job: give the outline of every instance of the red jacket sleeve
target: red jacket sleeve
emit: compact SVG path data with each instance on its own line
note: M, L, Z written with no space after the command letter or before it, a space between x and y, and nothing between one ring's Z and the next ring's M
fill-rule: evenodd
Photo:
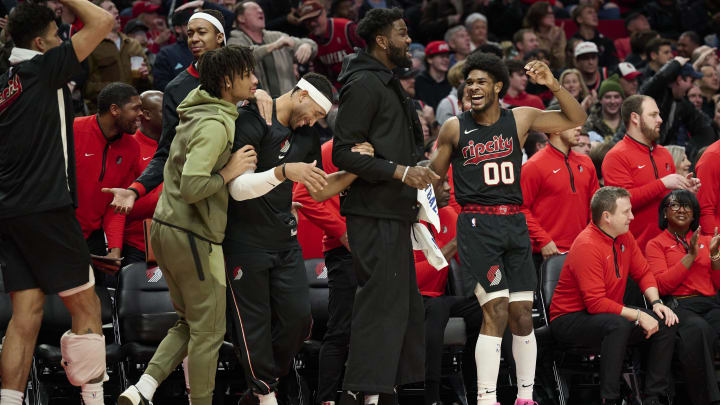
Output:
M115 213L113 208L109 205L108 205L103 218L103 229L107 239L108 245L108 249L117 248L122 248L126 216L123 214L119 214Z
M653 238L646 246L646 254L649 267L653 273L657 283L659 291L661 295L669 295L674 292L686 277L688 271L680 261L672 265L667 262L662 243L658 238Z
M521 180L521 184L523 199L523 204L521 210L525 216L530 237L534 250L538 250L552 241L552 237L544 230L537 219L533 215L531 210L535 200L535 197L541 185L538 176L538 170L533 162L528 162L523 169Z
M298 183L294 187L293 201L301 203L303 205L300 210L311 222L323 230L329 237L340 238L346 231L345 219L332 209L326 205L330 200L322 202L317 202L311 197L304 184ZM338 199L338 196L334 196L330 199Z
M623 306L607 297L607 292L604 283L604 272L605 258L590 246L584 246L589 254L570 254L567 259L566 266L575 269L576 278L584 304L588 312L592 314L603 313L611 313L620 314L622 310Z
M629 243L632 255L631 260L629 275L639 286L643 294L649 287L659 287L653 273L649 268L648 263L641 251L634 238L630 234Z
M162 189L162 183L161 185L152 190L150 193L145 195L136 201L131 212L127 216L127 220L129 221L141 219L152 218Z
M716 212L720 206L720 180L717 175L720 171L720 159L710 159L711 156L703 156L707 158L703 160L697 169L697 176L702 185L698 191L697 196L700 207L700 224L702 228L702 233L708 235L713 235L715 227L720 226L716 220Z
M631 203L634 209L643 207L649 203L655 202L658 197L665 193L666 189L664 185L660 179L651 182L638 187L633 187L634 181L624 161L620 159L619 154L608 154L602 164L602 172L604 180L606 186L615 186L627 189L631 195Z

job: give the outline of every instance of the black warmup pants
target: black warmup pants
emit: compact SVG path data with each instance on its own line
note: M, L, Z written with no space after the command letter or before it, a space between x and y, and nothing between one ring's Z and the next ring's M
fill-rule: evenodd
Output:
M358 287L354 302L348 361L343 386L345 390L373 393L394 393L394 386L421 381L424 377L424 307L417 285L410 236L411 222L356 216L347 216L346 220L349 240Z
M707 297L702 296L677 299L672 297L668 303L674 310L679 318L678 332L676 349L685 377L687 390L694 405L703 405L720 400L720 393L714 367L715 346L720 335L720 304L716 296Z
M668 328L654 313L645 309L639 309L659 320L659 330L646 341L643 329L617 314L590 314L584 311L562 315L551 322L551 329L554 337L562 344L587 346L591 348L599 347L601 356L600 392L603 399L619 399L622 367L628 345L644 342L649 344L646 367L645 397L664 397L668 394L670 369L675 343L677 325Z
M233 329L233 342L243 364L248 385L254 392L265 394L276 390L279 378L287 374L298 351L309 334L311 326L311 316L308 285L301 248L297 247L286 251L274 252L255 248L246 252L226 252L226 271L228 279L229 293L227 306Z
M343 246L325 252L325 263L328 273L329 299L328 306L329 316L327 326L319 356L319 376L317 398L319 402L332 401L339 401L338 394L349 346L353 304L357 287L357 280L353 269L352 254Z
M130 264L140 262L146 262L146 253L139 249L134 246L128 244L124 244L122 250L123 261L122 262L122 268Z
M476 297L442 296L435 297L423 296L425 312L425 403L430 404L440 401L439 390L441 380L444 333L450 317L464 317L468 329L482 325L482 310ZM474 360L470 365L474 364Z
M104 231L100 229L91 233L86 240L89 251L91 255L106 256L109 251L106 244ZM106 287L115 287L117 283L117 279L116 277L93 268L93 272L96 285Z

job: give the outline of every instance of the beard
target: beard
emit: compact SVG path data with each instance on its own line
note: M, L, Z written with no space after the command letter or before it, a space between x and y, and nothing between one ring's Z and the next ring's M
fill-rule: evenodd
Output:
M408 58L406 54L407 50L407 47L396 47L390 43L388 47L388 58L392 63L398 67L403 68L412 68L412 62L411 58Z
M660 130L658 129L653 128L649 126L646 126L643 120L641 120L640 123L640 129L643 135L649 140L653 142L657 141L659 138L660 134Z
M485 95L485 101L484 105L478 108L473 107L471 103L471 109L473 113L478 114L485 112L487 110L493 105L497 104L497 97L496 93L492 91Z

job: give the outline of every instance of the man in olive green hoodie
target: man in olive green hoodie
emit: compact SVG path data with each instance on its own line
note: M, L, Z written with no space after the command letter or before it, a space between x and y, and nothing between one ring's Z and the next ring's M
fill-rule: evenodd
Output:
M235 130L235 120L238 115L236 103L252 97L258 82L253 73L254 61L250 48L231 46L207 52L200 61L200 86L190 92L178 108L180 121L164 172L164 187L155 211L150 236L156 259L165 276L174 306L180 318L160 344L145 372L136 384L123 392L117 401L121 405L148 404L159 384L188 356L191 398L193 405L211 405L218 355L225 331L225 308L226 286L222 246L227 220L228 194L227 183L247 170L255 169L256 152L249 146L231 154Z

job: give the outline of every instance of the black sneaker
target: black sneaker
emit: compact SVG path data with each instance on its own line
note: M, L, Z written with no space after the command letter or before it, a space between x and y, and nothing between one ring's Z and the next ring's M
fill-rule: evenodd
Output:
M133 385L126 389L118 398L117 405L152 405L152 402L142 396L138 389Z

